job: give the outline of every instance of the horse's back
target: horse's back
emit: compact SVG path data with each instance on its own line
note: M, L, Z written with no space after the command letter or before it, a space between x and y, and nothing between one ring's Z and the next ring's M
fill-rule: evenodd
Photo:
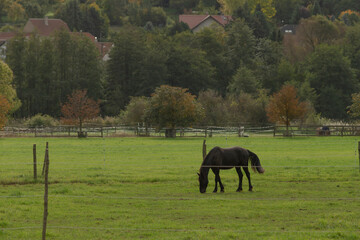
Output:
M223 165L226 166L247 166L248 162L249 154L247 150L243 148L239 147L233 147L229 148L223 148Z

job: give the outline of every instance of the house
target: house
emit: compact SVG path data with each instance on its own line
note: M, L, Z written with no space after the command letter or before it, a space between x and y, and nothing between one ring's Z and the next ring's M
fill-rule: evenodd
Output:
M59 19L50 19L47 17L44 18L30 18L25 25L23 29L23 33L27 36L31 36L31 33L36 32L39 36L44 37L49 37L55 32L59 30L64 29L72 34L83 34L91 40L95 45L99 51L100 56L103 61L109 60L109 53L114 43L106 42L98 42L95 36L90 33L86 32L74 33L76 32L71 32L68 26L63 20ZM0 59L5 59L6 55L6 43L11 39L16 36L16 32L0 32Z
M291 34L295 35L296 33L296 29L297 25L285 24L287 25L285 25L280 28L280 32L284 35L285 34Z
M98 42L97 38L90 33L88 32L72 32L72 34L81 35L83 35L89 38L96 46L99 51L101 58L104 61L106 61L110 59L109 56L110 49L113 47L113 43L111 42Z
M203 28L215 26L219 26L224 27L233 20L231 16L217 15L179 15L179 22L183 22L187 24L188 24L189 28L195 33L201 31Z
M63 29L68 30L66 31L70 32L70 30L68 26L63 20L59 19L50 19L47 17L44 18L30 18L27 22L23 29L24 34L25 33L29 33L36 32L41 36L49 37L50 35L56 31Z
M7 41L8 41L14 37L15 37L16 33L14 32L0 32L0 59L4 60L6 55L6 45Z

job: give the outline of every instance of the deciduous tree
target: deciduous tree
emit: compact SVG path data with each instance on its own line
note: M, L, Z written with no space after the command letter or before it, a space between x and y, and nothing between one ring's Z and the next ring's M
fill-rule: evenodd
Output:
M291 121L301 118L305 114L306 106L304 102L300 102L297 96L297 92L295 88L291 85L288 84L283 86L279 92L273 94L267 107L266 112L267 110L267 115L270 121L276 123L281 123L286 125L286 132L288 136L288 131Z
M11 107L10 104L4 96L0 95L0 129L2 129L6 123L7 119L7 115Z
M79 125L80 131L80 135L78 136L83 136L82 129L83 124L86 120L91 119L97 117L100 111L99 103L87 97L87 90L76 90L68 97L68 101L61 107L61 111L64 117L61 119L66 123L75 124Z
M147 114L147 118L155 125L159 128L169 128L168 134L167 136L171 137L175 137L176 130L174 129L177 127L186 127L190 126L197 120L203 116L203 112L201 106L195 101L195 96L189 93L186 89L178 87L173 87L166 85L162 85L156 89L151 98L149 108Z
M18 109L20 107L21 103L17 96L15 88L13 86L13 73L7 64L0 60L0 95L1 95L6 98L6 99L10 105L10 107L9 111L12 113Z
M310 83L310 87L315 89L316 93L318 96L314 105L317 111L318 112L322 113L322 116L333 119L343 119L347 117L345 109L351 103L351 94L359 90L359 83L356 79L355 71L351 66L350 60L344 56L341 48L337 46L332 46L324 44L318 46L313 54L311 55L306 63L305 71L307 71L307 79Z

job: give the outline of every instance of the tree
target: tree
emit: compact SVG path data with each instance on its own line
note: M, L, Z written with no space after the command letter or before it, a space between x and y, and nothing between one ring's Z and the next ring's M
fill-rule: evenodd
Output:
M244 20L240 19L236 19L231 25L229 29L225 38L225 42L227 49L226 57L229 59L229 65L232 65L232 74L240 67L241 63L247 65L252 63L253 61L256 49L256 39L251 28L246 24Z
M237 71L235 75L233 76L232 80L229 84L227 90L228 88L229 93L233 95L241 95L241 93L244 93L255 94L260 86L260 84L257 78L251 69L250 69L246 67L240 67Z
M76 90L68 97L68 101L61 107L61 111L64 116L62 120L66 123L74 124L74 123L79 125L79 137L84 137L87 135L83 133L82 128L83 124L86 120L91 119L97 117L100 111L99 103L87 97L87 90Z
M0 96L5 97L10 106L10 110L9 108L10 113L12 113L16 111L21 105L21 101L17 98L16 91L13 86L13 73L7 64L0 60Z
M218 0L218 1L221 6L221 11L225 14L229 15L233 15L235 12L237 10L244 5L246 1L244 0Z
M360 93L355 93L353 94L352 95L352 103L349 107L348 105L348 114L355 118L360 116Z
M174 38L176 39L170 42L170 47L167 51L167 55L168 57L166 63L169 76L166 81L168 85L181 87L189 89L190 93L197 94L202 90L204 90L210 87L214 86L214 68L206 57L206 53L203 51L193 47L189 46L185 46L185 40Z
M152 95L150 101L149 108L146 115L150 122L157 126L159 129L168 127L166 137L176 137L176 127L186 127L190 126L200 118L204 115L200 104L197 103L194 95L190 94L186 89L178 87L172 87L167 85L163 85L158 87Z
M227 110L224 98L218 93L215 91L210 89L205 91L201 91L197 100L202 106L204 108L205 116L200 122L203 126L222 126L226 124L227 118L226 120Z
M288 137L289 133L288 131L291 122L296 119L300 118L304 115L306 110L306 106L304 102L299 102L296 89L291 85L288 84L283 86L279 92L273 94L268 105L266 109L268 118L272 122L276 123L278 122L286 125L286 134Z
M333 119L343 119L347 117L345 109L351 103L351 94L359 90L359 83L356 78L355 72L351 65L350 60L343 55L342 49L338 46L332 46L324 44L318 46L314 52L308 59L305 64L306 64L304 71L307 71L307 79L310 83L310 87L315 89L316 93L318 96L315 103L314 102L315 109L325 117Z
M311 54L315 50L318 45L323 44L332 44L334 43L343 36L343 28L341 24L335 23L327 19L325 16L318 15L307 19L302 19L296 30L296 34L290 38L285 39L285 51L288 58L290 60L293 62L297 61L301 61L305 59L307 55Z
M1 129L5 126L7 119L7 115L11 107L10 104L4 96L0 95L0 129Z
M129 104L126 106L125 110L121 111L120 116L123 122L127 124L135 124L142 123L146 122L145 115L146 109L148 108L149 102L149 98L145 97L141 96L143 97L131 97Z
M158 39L150 35L148 40L145 33L142 29L131 26L126 26L120 30L120 34L116 35L115 43L113 48L110 53L110 59L107 64L107 75L105 92L106 96L106 113L110 115L117 115L128 104L130 97L143 96L150 96L156 87L165 83L166 76L167 78L164 51L159 49L159 47L166 47L160 43L158 47L156 43Z

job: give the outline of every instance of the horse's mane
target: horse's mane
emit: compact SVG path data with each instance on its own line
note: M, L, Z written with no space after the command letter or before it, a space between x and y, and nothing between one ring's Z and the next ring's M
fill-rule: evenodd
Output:
M205 157L201 165L200 170L200 174L202 171L202 169L206 169L209 170L209 168L203 168L203 166L212 165L211 161L213 157L214 158L215 158L219 157L220 153L221 155L223 151L222 148L218 147L214 147L214 148L210 150L210 151Z

